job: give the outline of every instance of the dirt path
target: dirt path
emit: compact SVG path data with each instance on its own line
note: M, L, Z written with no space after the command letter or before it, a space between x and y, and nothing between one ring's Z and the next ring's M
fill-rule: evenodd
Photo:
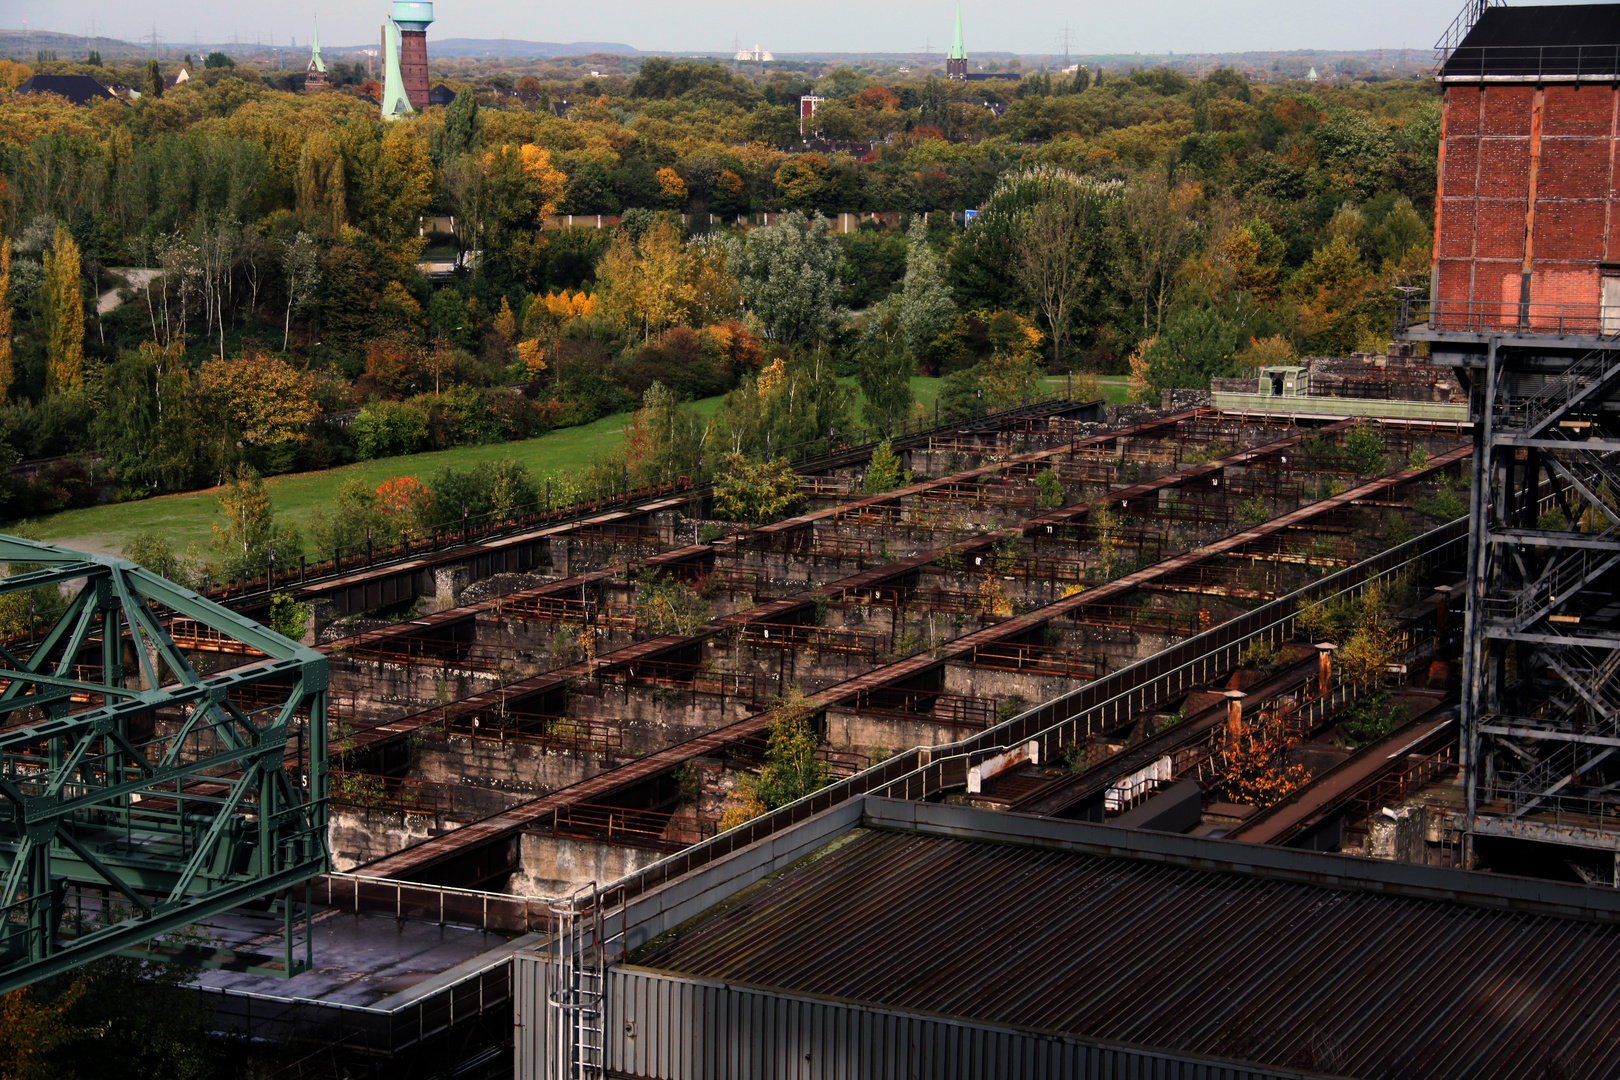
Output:
M122 277L129 288L138 290L161 274L162 270L138 268L123 269L109 268L108 272ZM97 307L98 313L104 315L116 309L122 302L120 295L121 289L113 289L103 294L98 298Z

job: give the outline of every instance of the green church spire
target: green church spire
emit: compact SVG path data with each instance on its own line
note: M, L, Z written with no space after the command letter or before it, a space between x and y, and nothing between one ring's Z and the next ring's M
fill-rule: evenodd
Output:
M321 56L318 35L318 15L315 20L315 25L312 38L310 68L317 72L325 74L326 69Z
M956 14L955 30L952 45L948 54L948 59L965 60L966 54L963 39L960 7L958 3Z

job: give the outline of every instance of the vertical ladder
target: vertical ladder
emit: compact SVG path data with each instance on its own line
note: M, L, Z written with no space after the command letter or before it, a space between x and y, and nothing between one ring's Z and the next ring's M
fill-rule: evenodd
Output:
M603 1003L605 974L600 907L594 880L548 905L554 921L552 980L548 1002L553 1013L556 1040L553 1057L556 1080L599 1080L605 1072Z

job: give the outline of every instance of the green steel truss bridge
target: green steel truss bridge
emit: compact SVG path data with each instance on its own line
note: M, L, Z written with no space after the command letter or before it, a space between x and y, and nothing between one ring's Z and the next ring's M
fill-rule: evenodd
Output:
M0 557L11 573L0 581L0 609L11 635L0 643L0 992L6 992L94 959L121 952L292 976L310 965L308 932L295 949L293 888L328 869L326 834L327 661L323 656L127 561L0 535ZM286 922L280 959L210 948L184 930L198 921L269 899ZM173 618L247 647L218 659L222 670L199 674L163 628Z

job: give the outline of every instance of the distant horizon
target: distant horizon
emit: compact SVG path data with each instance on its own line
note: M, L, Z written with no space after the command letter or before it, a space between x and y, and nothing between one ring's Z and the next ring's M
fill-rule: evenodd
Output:
M1220 6L1183 0L1150 0L1089 14L1078 27L1075 14L1055 0L1026 0L1013 9L970 1L960 8L968 55L1061 56L1067 27L1071 55L1204 55L1257 52L1429 50L1456 17L1464 0L1368 0L1353 6L1318 0L1229 0ZM559 43L615 43L645 53L726 55L733 41L780 55L892 55L943 54L951 38L955 6L950 0L910 1L877 9L840 0L824 4L813 22L734 0L722 0L703 11L707 32L695 33L688 13L646 0L620 0L606 5L548 11L542 20L533 7L500 0L479 4L439 0L429 39L518 40ZM317 0L296 0L270 8L232 8L195 0L130 0L111 11L97 0L14 0L11 18L33 31L112 38L135 44L147 42L155 30L159 45L179 51L226 43L306 47L319 15L323 41L371 42L390 8L386 2L322 4ZM1394 26L1410 41L1380 41ZM636 28L635 41L605 28Z
M641 49L623 42L599 41L560 42L520 38L453 37L436 39L429 33L429 53L433 55L433 44L518 49L541 47L551 49L580 47L581 52L547 52L543 58L562 58L595 55L690 57L696 59L730 60L732 49L692 50ZM1398 56L1404 51L1409 58L1429 56L1432 47L1385 46L1355 49L1316 47L1223 50L1219 52L1161 51L1071 52L1070 61L1131 57L1175 59L1247 55L1275 55ZM276 49L308 49L307 39L294 44L289 41L267 42L202 41L193 43L158 41L159 46L177 58L203 50L236 51L239 55ZM770 50L777 59L806 59L829 57L860 59L931 59L943 61L944 52L936 47L930 54L921 50L893 51ZM1063 57L1060 52L1013 52L1005 50L987 50L975 53L970 50L970 58L1047 60ZM148 43L101 34L87 42L90 48L126 47L132 50L145 50ZM376 48L376 42L338 44L322 41L322 52L353 53ZM85 37L47 28L29 28L28 34L81 41ZM0 35L23 34L22 28L0 28ZM447 58L470 57L478 54L459 52L444 54ZM540 58L537 53L510 59ZM742 48L754 49L752 42Z

